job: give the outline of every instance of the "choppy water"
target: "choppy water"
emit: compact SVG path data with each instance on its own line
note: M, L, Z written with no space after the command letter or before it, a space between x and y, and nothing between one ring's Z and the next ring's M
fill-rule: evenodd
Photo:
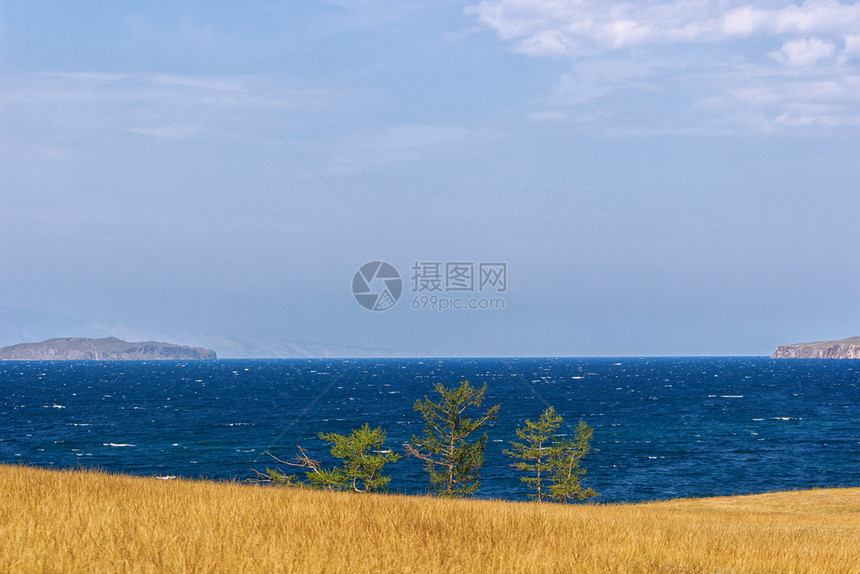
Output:
M366 422L386 429L390 446L396 450L424 427L413 407L415 400L433 394L432 384L488 383L485 406L501 404L499 420L487 428L489 438L479 497L522 499L525 493L507 457L501 455L524 418L536 419L552 404L572 427L581 418L594 428L593 450L585 460L588 486L595 488L606 502L749 493L815 487L860 485L860 361L772 360L761 358L560 358L522 359L389 359L227 360L194 362L0 362L0 462L62 467L84 466L134 474L244 480L273 462L264 454L268 449L282 458L294 455L296 445L303 445L316 458L327 461L328 451L316 435L320 431L346 432ZM423 493L429 486L420 462L411 458L389 467L394 492Z

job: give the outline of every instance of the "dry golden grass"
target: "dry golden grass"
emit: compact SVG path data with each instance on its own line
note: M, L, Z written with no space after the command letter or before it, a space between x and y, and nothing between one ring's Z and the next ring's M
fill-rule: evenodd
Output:
M16 466L0 466L0 572L463 572L810 572L860 572L860 488L805 491L737 497L683 500L633 505L560 505L334 493L185 480L167 481L94 472L52 471Z

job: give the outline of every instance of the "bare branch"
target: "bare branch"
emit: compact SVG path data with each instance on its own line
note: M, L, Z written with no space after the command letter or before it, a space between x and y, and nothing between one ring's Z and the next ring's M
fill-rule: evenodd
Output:
M429 455L423 453L416 449L412 444L408 443L404 443L404 448L406 452L407 457L413 456L420 459L433 464L441 466L445 466L445 464L434 459Z
M289 461L280 459L268 451L264 452L279 463L284 465L302 468L307 468L316 473L320 473L321 463L310 458L305 450L300 446L297 447L301 454L293 459L293 461Z

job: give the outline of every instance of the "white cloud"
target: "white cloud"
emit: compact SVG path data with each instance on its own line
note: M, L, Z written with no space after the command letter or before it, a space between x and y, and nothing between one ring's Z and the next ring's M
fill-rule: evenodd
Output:
M200 88L208 90L223 92L232 92L242 90L244 86L243 80L235 77L210 77L183 75L167 74L155 74L149 77L149 80L157 84L194 88Z
M852 34L850 35L846 35L844 41L845 45L843 54L846 59L860 59L860 34Z
M515 52L535 57L569 58L570 66L547 96L537 103L545 108L529 112L532 119L574 117L582 114L570 113L572 107L621 105L631 110L630 118L660 118L660 130L678 132L696 128L712 130L721 122L736 129L741 123L758 132L776 127L812 125L855 126L860 93L847 89L849 77L856 77L860 51L860 3L843 3L836 0L808 0L796 5L774 0L675 0L638 2L595 0L483 0L465 9ZM642 95L631 109L631 89ZM650 129L640 123L626 127L633 131Z
M722 18L722 33L726 36L748 36L752 34L767 22L768 15L765 11L753 9L750 5L728 11Z
M47 72L38 75L50 77L62 78L71 80L75 80L85 82L103 82L101 83L115 82L129 78L130 76L126 74L95 72Z
M521 51L528 53L538 53L561 56L566 55L572 49L570 40L565 35L558 31L541 31L523 40L519 45Z
M150 127L133 127L128 130L130 133L149 136L164 139L180 139L190 137L199 132L199 128L196 126L175 122L170 124Z
M694 103L694 107L709 117L722 119L727 123L735 123L762 132L769 132L778 128L845 127L855 127L860 124L860 110L857 105L856 96L860 87L860 75L853 74L824 79L799 79L789 75L775 75L765 68L757 68L741 78L745 86L741 88L728 88L718 95L702 99ZM742 83L736 79L729 84Z
M813 66L820 61L831 57L835 51L836 45L832 42L824 41L816 38L789 41L784 43L780 49L769 54L771 58L779 62L792 66L799 66L804 67Z
M502 41L513 41L513 50L533 55L555 55L582 56L598 51L620 49L645 45L665 45L688 42L716 42L741 36L809 34L842 34L860 29L860 5L843 4L834 0L808 0L800 5L785 5L780 2L757 1L752 3L734 0L719 3L706 0L672 0L661 2L608 2L604 0L580 0L571 2L536 0L483 0L477 4L466 8L467 14L475 15L480 23L497 33Z

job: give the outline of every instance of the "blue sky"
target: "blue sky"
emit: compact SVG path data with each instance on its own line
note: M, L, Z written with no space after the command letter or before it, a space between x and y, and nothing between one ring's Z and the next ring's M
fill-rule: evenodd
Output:
M223 356L278 355L292 342L320 344L337 353L358 355L394 351L437 356L508 355L760 355L786 343L859 335L860 234L860 4L846 2L690 1L642 2L496 0L368 2L262 2L250 7L230 2L1 2L0 15L0 345L63 336L113 336L211 346ZM505 292L442 293L438 296L501 299L505 309L440 311L411 308L425 293L414 291L410 268L415 262L506 263ZM403 275L403 295L391 310L368 312L351 296L352 277L362 263L387 260Z

